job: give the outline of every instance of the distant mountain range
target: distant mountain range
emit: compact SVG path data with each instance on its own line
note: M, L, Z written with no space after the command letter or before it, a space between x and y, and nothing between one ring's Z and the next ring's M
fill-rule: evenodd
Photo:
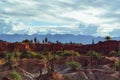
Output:
M36 36L37 40L39 40L41 43L43 39L44 41L44 38L48 38L48 40L52 42L56 42L56 40L57 40L63 43L67 43L71 42L76 43L91 44L93 39L94 39L95 43L99 42L100 41L105 41L104 37L96 37L83 35L79 35L65 34L61 35L63 34L57 34L53 35L49 34L45 35L41 35L35 34L31 35L23 34L25 35L15 34L11 35L5 34L0 34L0 40L4 40L10 42L18 42L16 41L20 42L25 39L33 40ZM114 37L111 39L116 40L120 40L120 37Z

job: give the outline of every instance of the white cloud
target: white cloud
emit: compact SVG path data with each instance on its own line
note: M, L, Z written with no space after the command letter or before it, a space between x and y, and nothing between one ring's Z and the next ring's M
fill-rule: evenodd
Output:
M16 33L21 34L51 34L78 34L89 35L100 36L111 35L112 37L112 32L114 31L114 35L113 36L118 36L120 35L116 34L115 35L115 30L119 30L120 25L119 20L120 22L120 8L119 10L120 4L119 6L120 1L118 0L110 0L112 1L104 0L50 0L52 1L46 0L1 0L0 3L0 20L5 20L0 22L0 26L1 28L0 33L7 33L12 34ZM49 23L46 25L37 25L36 27L35 23L32 23L32 25L27 25L31 23L28 22L34 22L44 22ZM82 29L77 25L79 24L84 24ZM49 24L51 23L53 23L53 25ZM25 23L25 21L27 22L29 23ZM118 32L118 31L116 32L117 34ZM59 24L61 25L56 25Z
M51 34L49 33L54 34L67 34L65 33L70 34L72 32L75 34L79 34L79 27L77 27L74 25L63 25L55 26L56 25L51 26L53 25L49 26L44 25L36 26L33 25L31 26L26 25L21 22L20 23L7 21L5 20L1 20L0 23L1 25L0 26L2 31L1 34L7 33L8 34L30 34L28 35L37 34Z

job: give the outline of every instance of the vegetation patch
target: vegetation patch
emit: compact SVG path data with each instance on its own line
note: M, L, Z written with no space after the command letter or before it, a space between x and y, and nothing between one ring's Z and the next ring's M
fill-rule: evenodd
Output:
M23 80L21 75L17 72L16 71L12 71L10 74L10 76L12 79L13 80Z

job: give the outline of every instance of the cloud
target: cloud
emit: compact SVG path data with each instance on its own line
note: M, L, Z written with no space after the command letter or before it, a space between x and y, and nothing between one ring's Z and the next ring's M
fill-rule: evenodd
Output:
M53 25L49 26L51 25L47 26L49 25L39 25L41 26L37 25L36 26L34 25L29 25L29 26L24 24L21 22L22 23L14 22L10 22L10 20L6 21L5 19L2 20L1 18L0 22L1 26L0 24L1 30L2 30L0 34L6 34L4 33L9 34L30 34L28 35L37 34L70 34L72 32L75 34L79 34L80 30L79 31L79 27L77 27L74 25L56 25L58 26Z
M79 34L87 35L91 34L93 37L97 32L97 25L91 24L87 25L83 24L81 24L80 23L79 28L81 31L81 33Z
M110 0L112 1L106 0L50 0L52 1L46 0L1 0L0 3L0 28L1 26L0 34L5 34L3 33L10 34L16 34L14 33L23 34L76 34L74 35L81 34L85 35L102 36L108 35L115 36L119 36L118 32L120 24L119 22L120 20L120 11L119 6L120 0Z
M90 0L83 0L85 1L78 0L72 1L74 0L69 1L71 0L62 1L64 0L53 1L55 0L49 1L47 0L43 1L35 0L37 1L33 0L24 0L20 1L16 0L6 0L3 2L1 2L1 12L2 14L0 15L5 15L11 17L13 17L19 19L28 19L28 18L32 20L42 21L46 21L50 22L53 21L59 23L70 23L74 21L75 23L78 22L87 22L91 23L96 22L96 21L101 22L101 21L102 20L95 16L97 15L90 15L96 13L100 13L104 12L104 8L92 8L92 5L89 5ZM89 11L88 13L92 13L90 14L84 13L88 11ZM90 20L92 19L93 21Z
M6 20L0 19L0 26L1 30L0 28L0 34L4 34L8 32L10 29L11 31L12 26L11 22L10 22Z
M110 31L110 35L112 35L114 37L119 37L115 35L120 35L120 29L114 29L111 33Z

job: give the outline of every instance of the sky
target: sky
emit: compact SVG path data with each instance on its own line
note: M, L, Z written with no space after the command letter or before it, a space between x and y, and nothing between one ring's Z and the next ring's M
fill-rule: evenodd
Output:
M120 0L0 0L0 34L29 34L27 35L38 34L42 35L49 34L67 34L80 35L99 36L103 36L101 37L108 36L116 37L120 36Z

